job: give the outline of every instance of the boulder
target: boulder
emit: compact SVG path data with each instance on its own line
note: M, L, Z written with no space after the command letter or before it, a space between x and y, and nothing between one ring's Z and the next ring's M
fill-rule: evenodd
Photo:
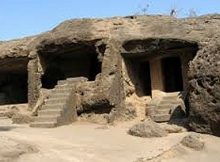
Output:
M198 151L203 149L205 145L204 142L199 134L193 133L192 133L188 135L182 139L181 144L187 147L191 148L195 150L199 150Z
M189 76L190 79L189 84L189 124L192 130L201 133L207 133L215 135L220 137L220 41L215 40L211 40L208 44L204 45L204 47L198 52L197 56L190 65Z
M163 129L156 123L150 119L148 119L143 122L138 124L136 124L129 129L128 134L135 136L147 138L156 137L162 137L167 136L167 132Z

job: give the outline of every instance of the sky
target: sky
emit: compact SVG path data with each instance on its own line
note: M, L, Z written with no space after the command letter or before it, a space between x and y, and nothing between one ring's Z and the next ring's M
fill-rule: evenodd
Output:
M0 41L14 39L37 34L50 30L63 21L68 19L81 18L100 18L118 16L122 16L138 14L144 14L143 9L147 9L146 10L145 14L169 14L170 10L175 8L178 17L187 17L189 14L189 10L194 11L198 15L202 15L212 13L220 13L220 0L0 0Z

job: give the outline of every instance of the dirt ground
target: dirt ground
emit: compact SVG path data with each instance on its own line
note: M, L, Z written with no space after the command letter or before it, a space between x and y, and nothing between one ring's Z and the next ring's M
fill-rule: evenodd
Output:
M52 129L31 128L27 125L12 125L10 120L1 117L0 122L0 139L10 139L26 145L28 144L28 148L32 147L31 151L24 151L17 154L19 155L7 161L26 162L100 162L135 162L142 158L147 159L154 159L179 144L183 137L190 133L188 132L182 133L170 134L166 137L156 138L141 138L128 135L126 130L135 122L122 123L115 126L108 126L82 122L77 122L73 124ZM196 162L194 161L203 162L219 162L220 156L220 138L208 135L202 135L205 141L205 149L201 151L196 151L188 149L183 151L177 156L170 154L160 161L169 162ZM7 156L10 156L14 149L13 148L6 148L10 150ZM0 162L4 161L0 149ZM3 150L5 147L0 147ZM18 147L21 149L25 147Z

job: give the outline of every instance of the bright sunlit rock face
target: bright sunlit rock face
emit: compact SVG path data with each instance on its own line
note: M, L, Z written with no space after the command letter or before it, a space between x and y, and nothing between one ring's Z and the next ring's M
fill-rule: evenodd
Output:
M83 120L101 123L113 123L119 121L138 119L143 120L147 117L151 117L155 122L163 122L180 123L190 126L194 131L219 135L219 97L218 92L219 86L219 57L220 15L210 15L202 17L182 19L166 16L133 16L104 19L78 19L65 21L52 30L35 36L0 43L0 91L0 105L28 103L29 107L29 114L36 115L30 126L37 127L55 127L68 124L78 120Z

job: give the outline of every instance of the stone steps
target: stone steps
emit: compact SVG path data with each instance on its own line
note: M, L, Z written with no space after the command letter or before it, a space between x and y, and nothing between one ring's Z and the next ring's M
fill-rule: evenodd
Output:
M88 79L84 77L78 77L76 78L67 78L66 80L62 80L58 81L58 85L62 85L69 84L69 85L74 84L77 82L83 82L88 81Z
M50 128L56 127L62 125L75 121L77 117L76 108L76 101L77 97L75 97L74 90L74 83L77 84L81 83L82 80L86 80L88 79L79 78L71 79L73 78L65 80L59 81L58 80L58 85L56 85L48 99L47 99L42 107L42 109L38 111L38 115L35 119L33 123L30 124L31 127ZM79 81L79 83L76 82Z
M46 110L46 109L50 110L51 108L51 110L58 109L63 109L64 107L65 106L61 103L57 104L50 104L44 105L40 111L42 110Z
M67 84L67 81L65 80L59 80L57 83L57 85L63 85Z
M45 104L65 104L68 98L68 97L64 98L51 98L45 101Z
M59 116L61 115L41 115L43 116L38 116L33 120L36 122L52 122L57 123L59 119Z
M169 109L174 105L170 103L168 104L159 104L157 108L158 110L165 109Z
M156 115L152 115L151 118L156 122L162 122L169 121L171 117L171 115L169 114L158 114Z
M51 109L53 110L47 109L45 109L38 112L39 117L40 116L42 116L47 115L45 116L49 115L52 115L57 116L62 114L62 109Z
M161 114L159 115L164 114L171 114L171 109L161 109L163 110L160 109L156 109L155 112L155 114Z
M68 87L67 84L63 84L65 85L56 85L55 88L58 89L66 89L66 90L70 89L71 86L69 85Z
M163 96L164 101L165 100L169 100L172 101L173 100L177 100L179 97L179 95L176 96L172 95L167 95Z
M58 98L64 98L68 97L69 93L55 93L50 96L55 99Z
M173 112L174 108L178 106L176 105L180 105L184 102L180 99L180 93L178 92L179 93L174 93L168 94L164 96L163 97L159 103L154 109L154 113L151 116L152 119L157 122L166 122L170 120Z
M58 124L53 122L34 122L30 124L30 127L41 128L53 128L58 126Z
M65 93L69 93L72 89L72 87L70 88L71 87L67 88L62 88L60 87L56 88L56 86L54 90L52 90L52 94L55 93L59 93L57 94L61 93L61 94Z
M174 99L170 100L164 99L159 103L163 105L164 104L176 104L180 103L180 100Z

